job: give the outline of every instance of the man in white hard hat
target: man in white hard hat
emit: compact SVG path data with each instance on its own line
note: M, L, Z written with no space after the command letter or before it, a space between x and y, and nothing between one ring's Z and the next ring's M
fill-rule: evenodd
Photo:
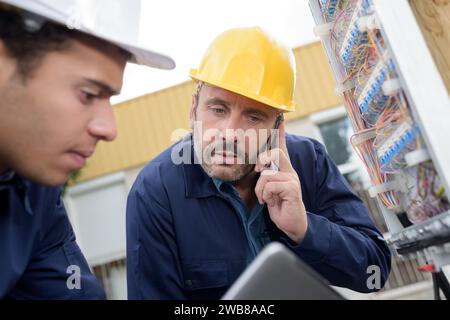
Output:
M90 271L87 263L77 244L61 198L61 190L58 186L64 183L72 172L83 167L87 159L94 152L97 142L101 140L112 141L116 136L116 128L109 98L121 91L124 67L127 61L165 69L174 68L174 62L168 57L134 45L131 39L139 20L130 16L131 1L110 1L100 10L94 10L93 5L97 5L102 1L50 0L0 0L0 239L0 299L100 299L105 297L103 289ZM107 8L113 8L115 13L129 15L124 20L122 16L112 16L108 13Z

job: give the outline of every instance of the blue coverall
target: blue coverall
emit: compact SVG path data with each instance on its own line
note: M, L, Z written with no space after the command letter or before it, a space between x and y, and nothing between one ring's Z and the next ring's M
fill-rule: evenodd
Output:
M0 299L105 299L104 290L91 272L87 263L75 240L75 236L72 229L61 198L61 188L47 187L41 186L25 179L14 173L0 175Z

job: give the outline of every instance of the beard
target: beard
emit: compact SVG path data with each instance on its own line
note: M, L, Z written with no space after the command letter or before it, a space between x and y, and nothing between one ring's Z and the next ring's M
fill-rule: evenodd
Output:
M233 142L229 143L225 142L213 142L206 146L202 150L200 141L194 133L193 139L194 151L201 167L209 177L227 182L235 182L240 180L252 173L254 169L257 157L259 152L252 156L240 148L238 144ZM222 155L227 154L226 159L218 154Z
M212 178L227 182L235 182L240 180L249 175L253 171L254 165L250 164L238 165L229 166L231 165L209 164L201 164L201 166L208 176Z

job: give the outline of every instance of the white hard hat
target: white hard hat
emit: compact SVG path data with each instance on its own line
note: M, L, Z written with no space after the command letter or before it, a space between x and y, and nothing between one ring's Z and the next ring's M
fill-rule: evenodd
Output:
M142 47L137 44L139 32L140 14L140 0L24 0L0 0L2 2L21 9L35 16L36 15L48 20L64 25L71 29L75 29L80 31L110 42L127 51L132 55L130 62L149 66L162 69L174 69L175 63L170 57Z

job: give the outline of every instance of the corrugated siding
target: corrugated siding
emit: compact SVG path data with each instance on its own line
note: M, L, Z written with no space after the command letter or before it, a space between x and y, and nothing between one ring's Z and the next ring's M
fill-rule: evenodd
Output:
M334 90L336 86L325 52L319 42L315 42L306 46L298 48L294 50L297 66L297 80L295 93L295 100L297 107L295 112L287 114L286 119L291 120L304 117L316 112L324 110L342 104L341 99L334 94Z
M166 148L171 145L171 133L178 128L189 128L188 116L194 84L191 82L187 82L119 104L114 107L119 135L115 141L108 143L100 142L95 153L84 168L78 181L82 181L121 170L143 165ZM327 59L320 43L316 42L294 50L297 63L297 78L296 95L297 111L286 115L287 121L307 116L312 113L336 106L342 103L334 94L335 83Z

